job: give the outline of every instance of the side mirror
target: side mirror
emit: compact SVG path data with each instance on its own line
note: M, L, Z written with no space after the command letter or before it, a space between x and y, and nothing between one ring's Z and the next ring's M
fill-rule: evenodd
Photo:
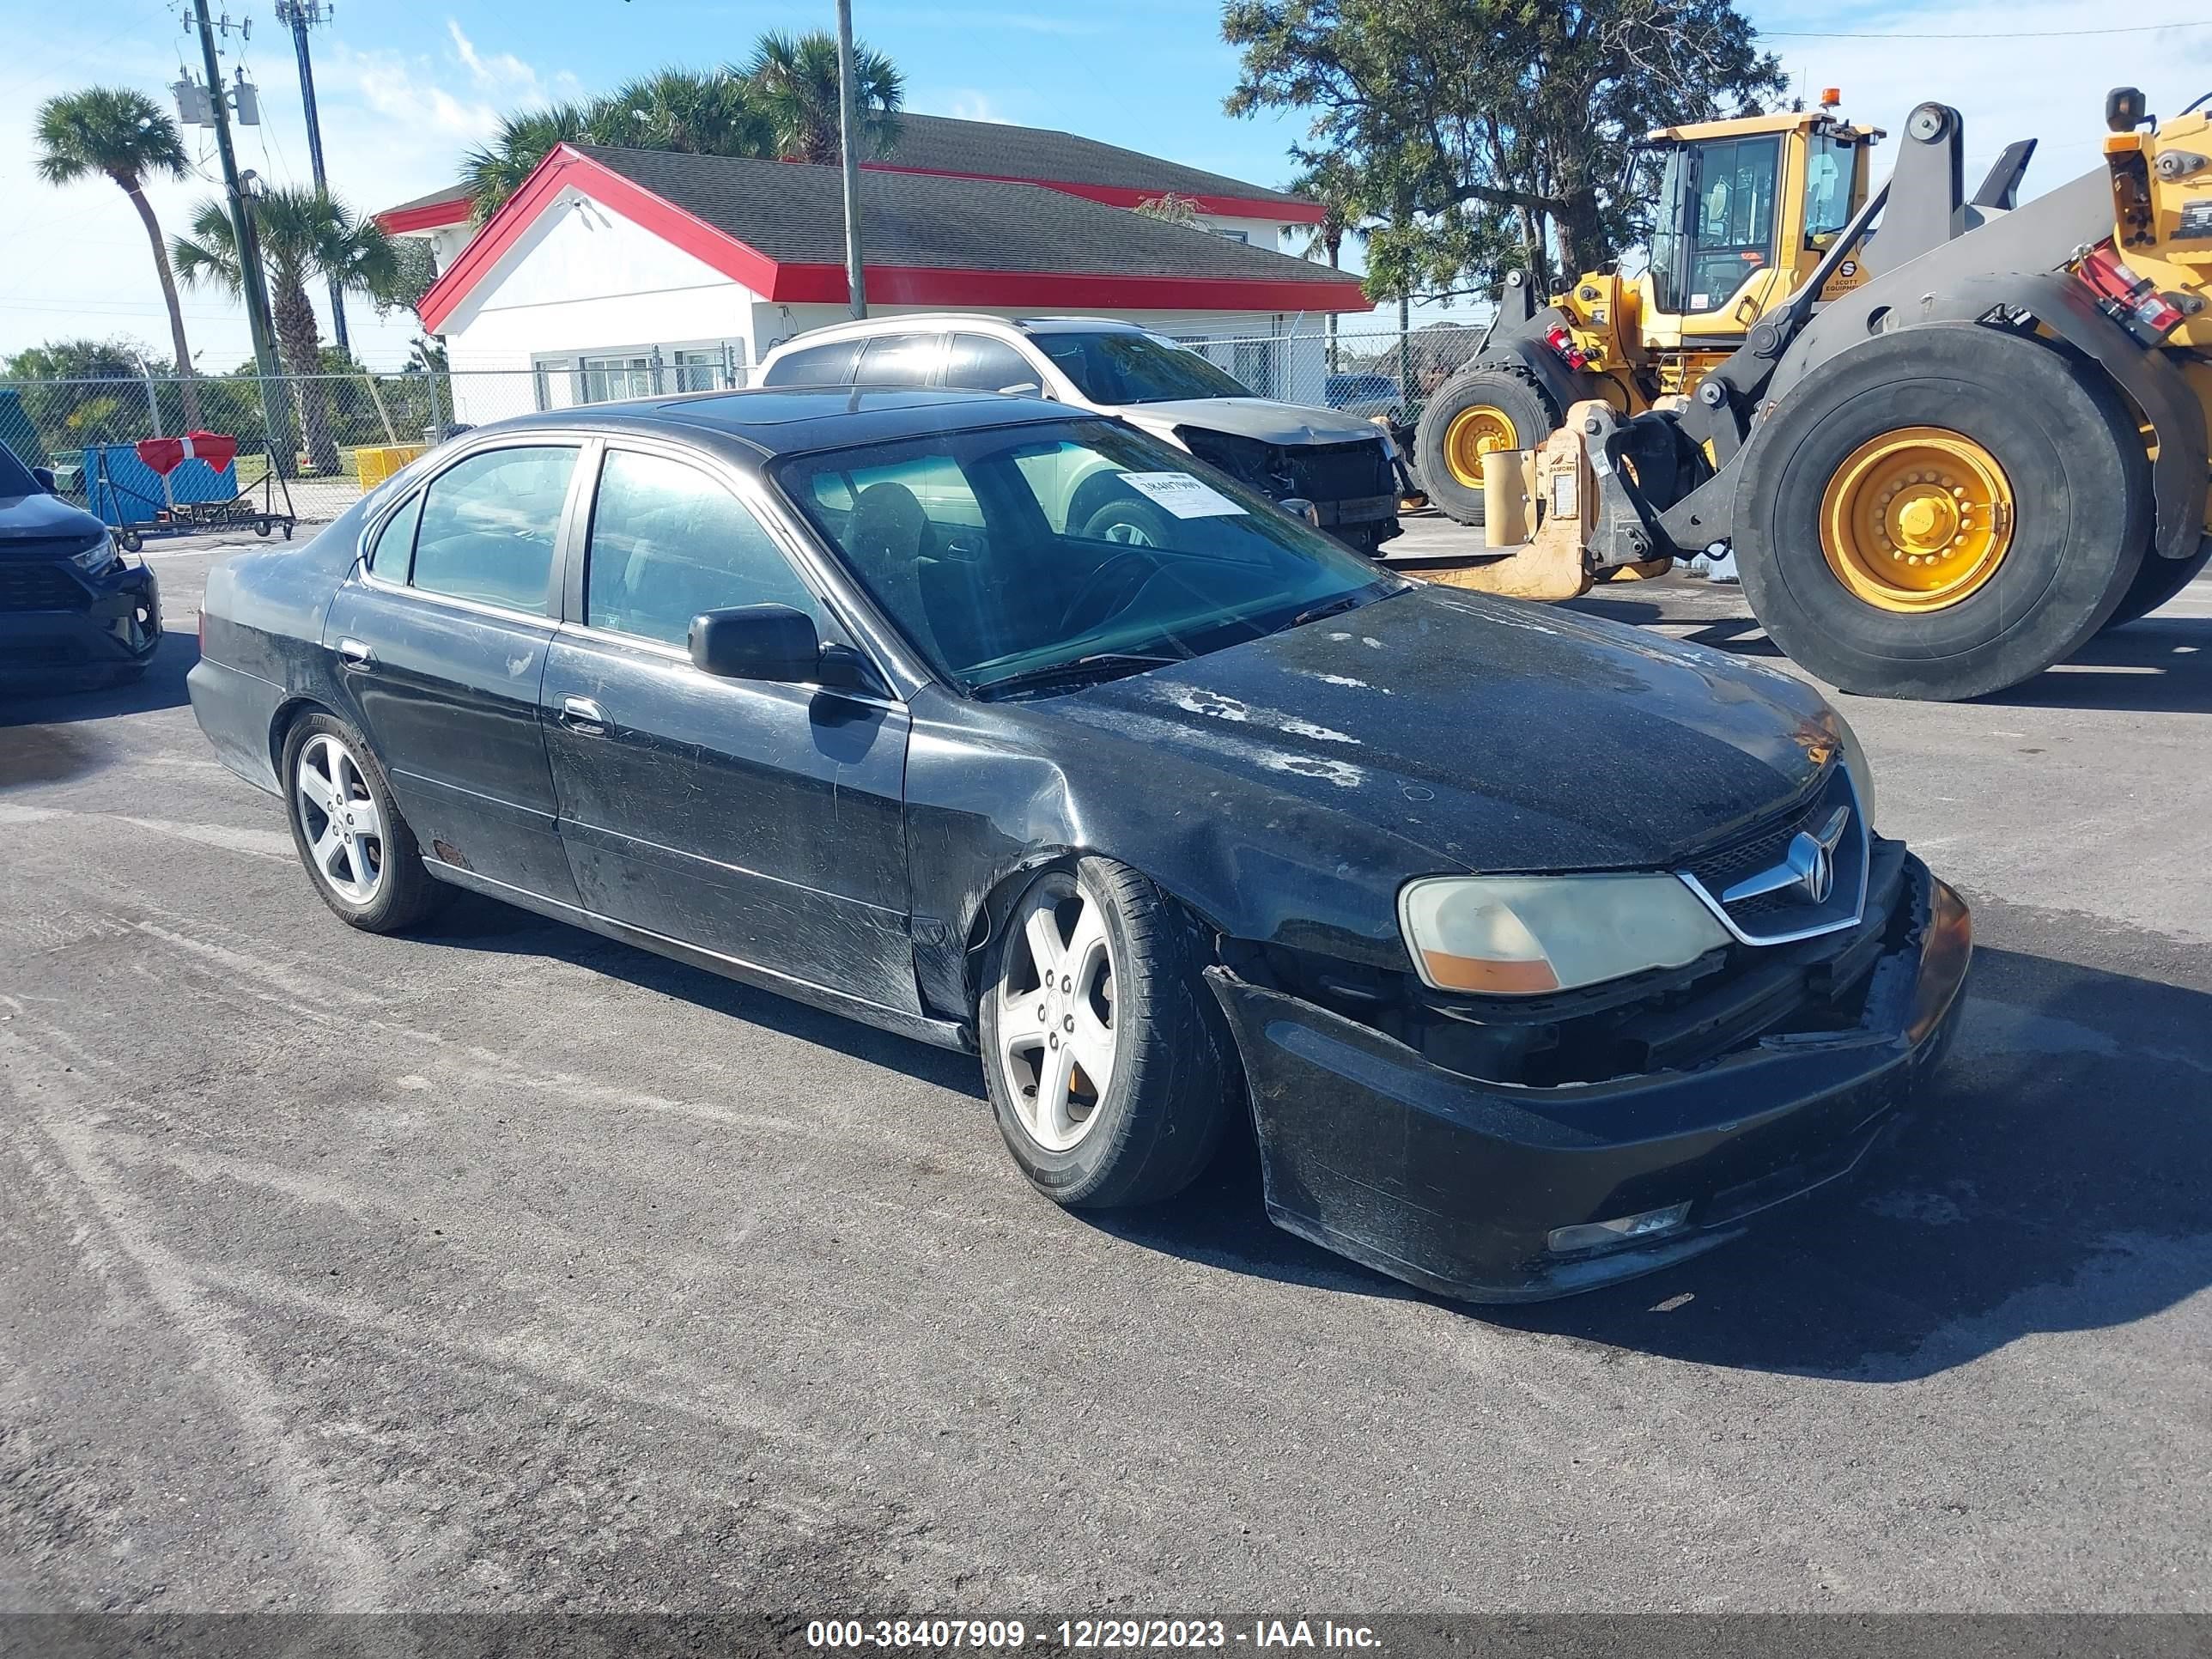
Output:
M766 604L711 611L695 617L690 626L687 642L690 659L702 672L721 678L800 684L817 679L823 653L812 618L791 606Z
M33 478L43 490L49 494L58 493L56 474L51 467L42 466L34 466L30 469Z
M1001 395L1032 396L1049 399L1050 394L1045 392L1040 383L1034 381L1024 381L1003 386L997 389Z

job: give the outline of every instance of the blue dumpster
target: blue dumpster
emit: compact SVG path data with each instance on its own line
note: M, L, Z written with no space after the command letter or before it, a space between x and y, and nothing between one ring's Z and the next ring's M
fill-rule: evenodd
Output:
M155 522L171 503L227 501L239 495L234 462L218 470L200 458L185 459L169 476L167 495L161 477L142 459L131 444L88 447L83 454L83 480L88 509L112 526L145 526Z

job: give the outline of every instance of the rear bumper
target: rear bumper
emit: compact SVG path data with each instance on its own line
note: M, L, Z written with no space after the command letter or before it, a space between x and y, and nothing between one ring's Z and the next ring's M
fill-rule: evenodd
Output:
M220 759L229 769L265 792L281 793L271 744L276 714L288 699L284 687L203 656L186 675L186 687L196 720Z
M1300 999L1246 983L1219 966L1207 975L1236 1033L1250 1088L1271 1218L1282 1227L1417 1286L1474 1302L1504 1303L1556 1297L1650 1272L1735 1237L1752 1215L1850 1172L1944 1052L1958 1017L1972 945L1966 905L1915 859L1909 861L1912 927L1872 971L1860 1027L1849 1032L1769 1037L1699 1068L1544 1090L1487 1083L1439 1068L1395 1040ZM1664 1210L1686 1204L1681 1221L1649 1237L1597 1249L1554 1250L1553 1230Z
M71 578L84 592L83 602L68 608L0 611L0 680L45 678L59 670L130 665L147 661L158 647L162 631L158 581L151 568L140 562L102 578Z

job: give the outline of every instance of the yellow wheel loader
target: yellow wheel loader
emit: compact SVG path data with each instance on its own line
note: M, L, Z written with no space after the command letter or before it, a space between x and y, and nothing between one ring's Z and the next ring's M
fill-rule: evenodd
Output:
M1750 605L1776 646L1825 680L1863 694L1951 700L1997 691L2063 660L2100 629L2138 617L2174 595L2206 563L2207 409L2212 403L2212 320L2203 294L2212 266L2212 121L2195 109L2148 131L2142 94L2124 88L2108 96L2106 165L2023 206L2015 198L2034 141L2011 145L1971 198L1963 191L1961 118L1940 103L1911 111L1890 179L1869 190L1869 149L1881 136L1821 111L1667 129L1646 141L1664 160L1650 268L1633 279L1589 274L1540 307L1525 281L1509 278L1485 348L1424 407L1415 451L1431 500L1462 522L1481 522L1486 471L1498 491L1510 471L1485 454L1534 451L1556 432L1583 454L1571 468L1554 443L1534 516L1562 520L1525 550L1449 574L1462 584L1562 596L1562 537L1572 527L1580 586L1725 548L1734 553Z

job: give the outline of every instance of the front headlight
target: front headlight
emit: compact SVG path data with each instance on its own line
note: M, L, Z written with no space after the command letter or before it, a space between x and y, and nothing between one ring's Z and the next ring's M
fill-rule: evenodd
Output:
M1875 793L1874 775L1863 745L1845 718L1832 707L1829 711L1840 742L1843 763L1850 775L1863 819L1870 832L1875 822Z
M1664 874L1597 874L1576 876L1429 877L1409 882L1400 892L1399 910L1403 936L1424 981L1436 989L1501 995L1533 995L1580 988L1648 969L1682 966L1729 941L1728 932L1678 878Z
M96 574L106 570L119 556L112 534L105 534L98 543L71 556L71 562L88 574Z

